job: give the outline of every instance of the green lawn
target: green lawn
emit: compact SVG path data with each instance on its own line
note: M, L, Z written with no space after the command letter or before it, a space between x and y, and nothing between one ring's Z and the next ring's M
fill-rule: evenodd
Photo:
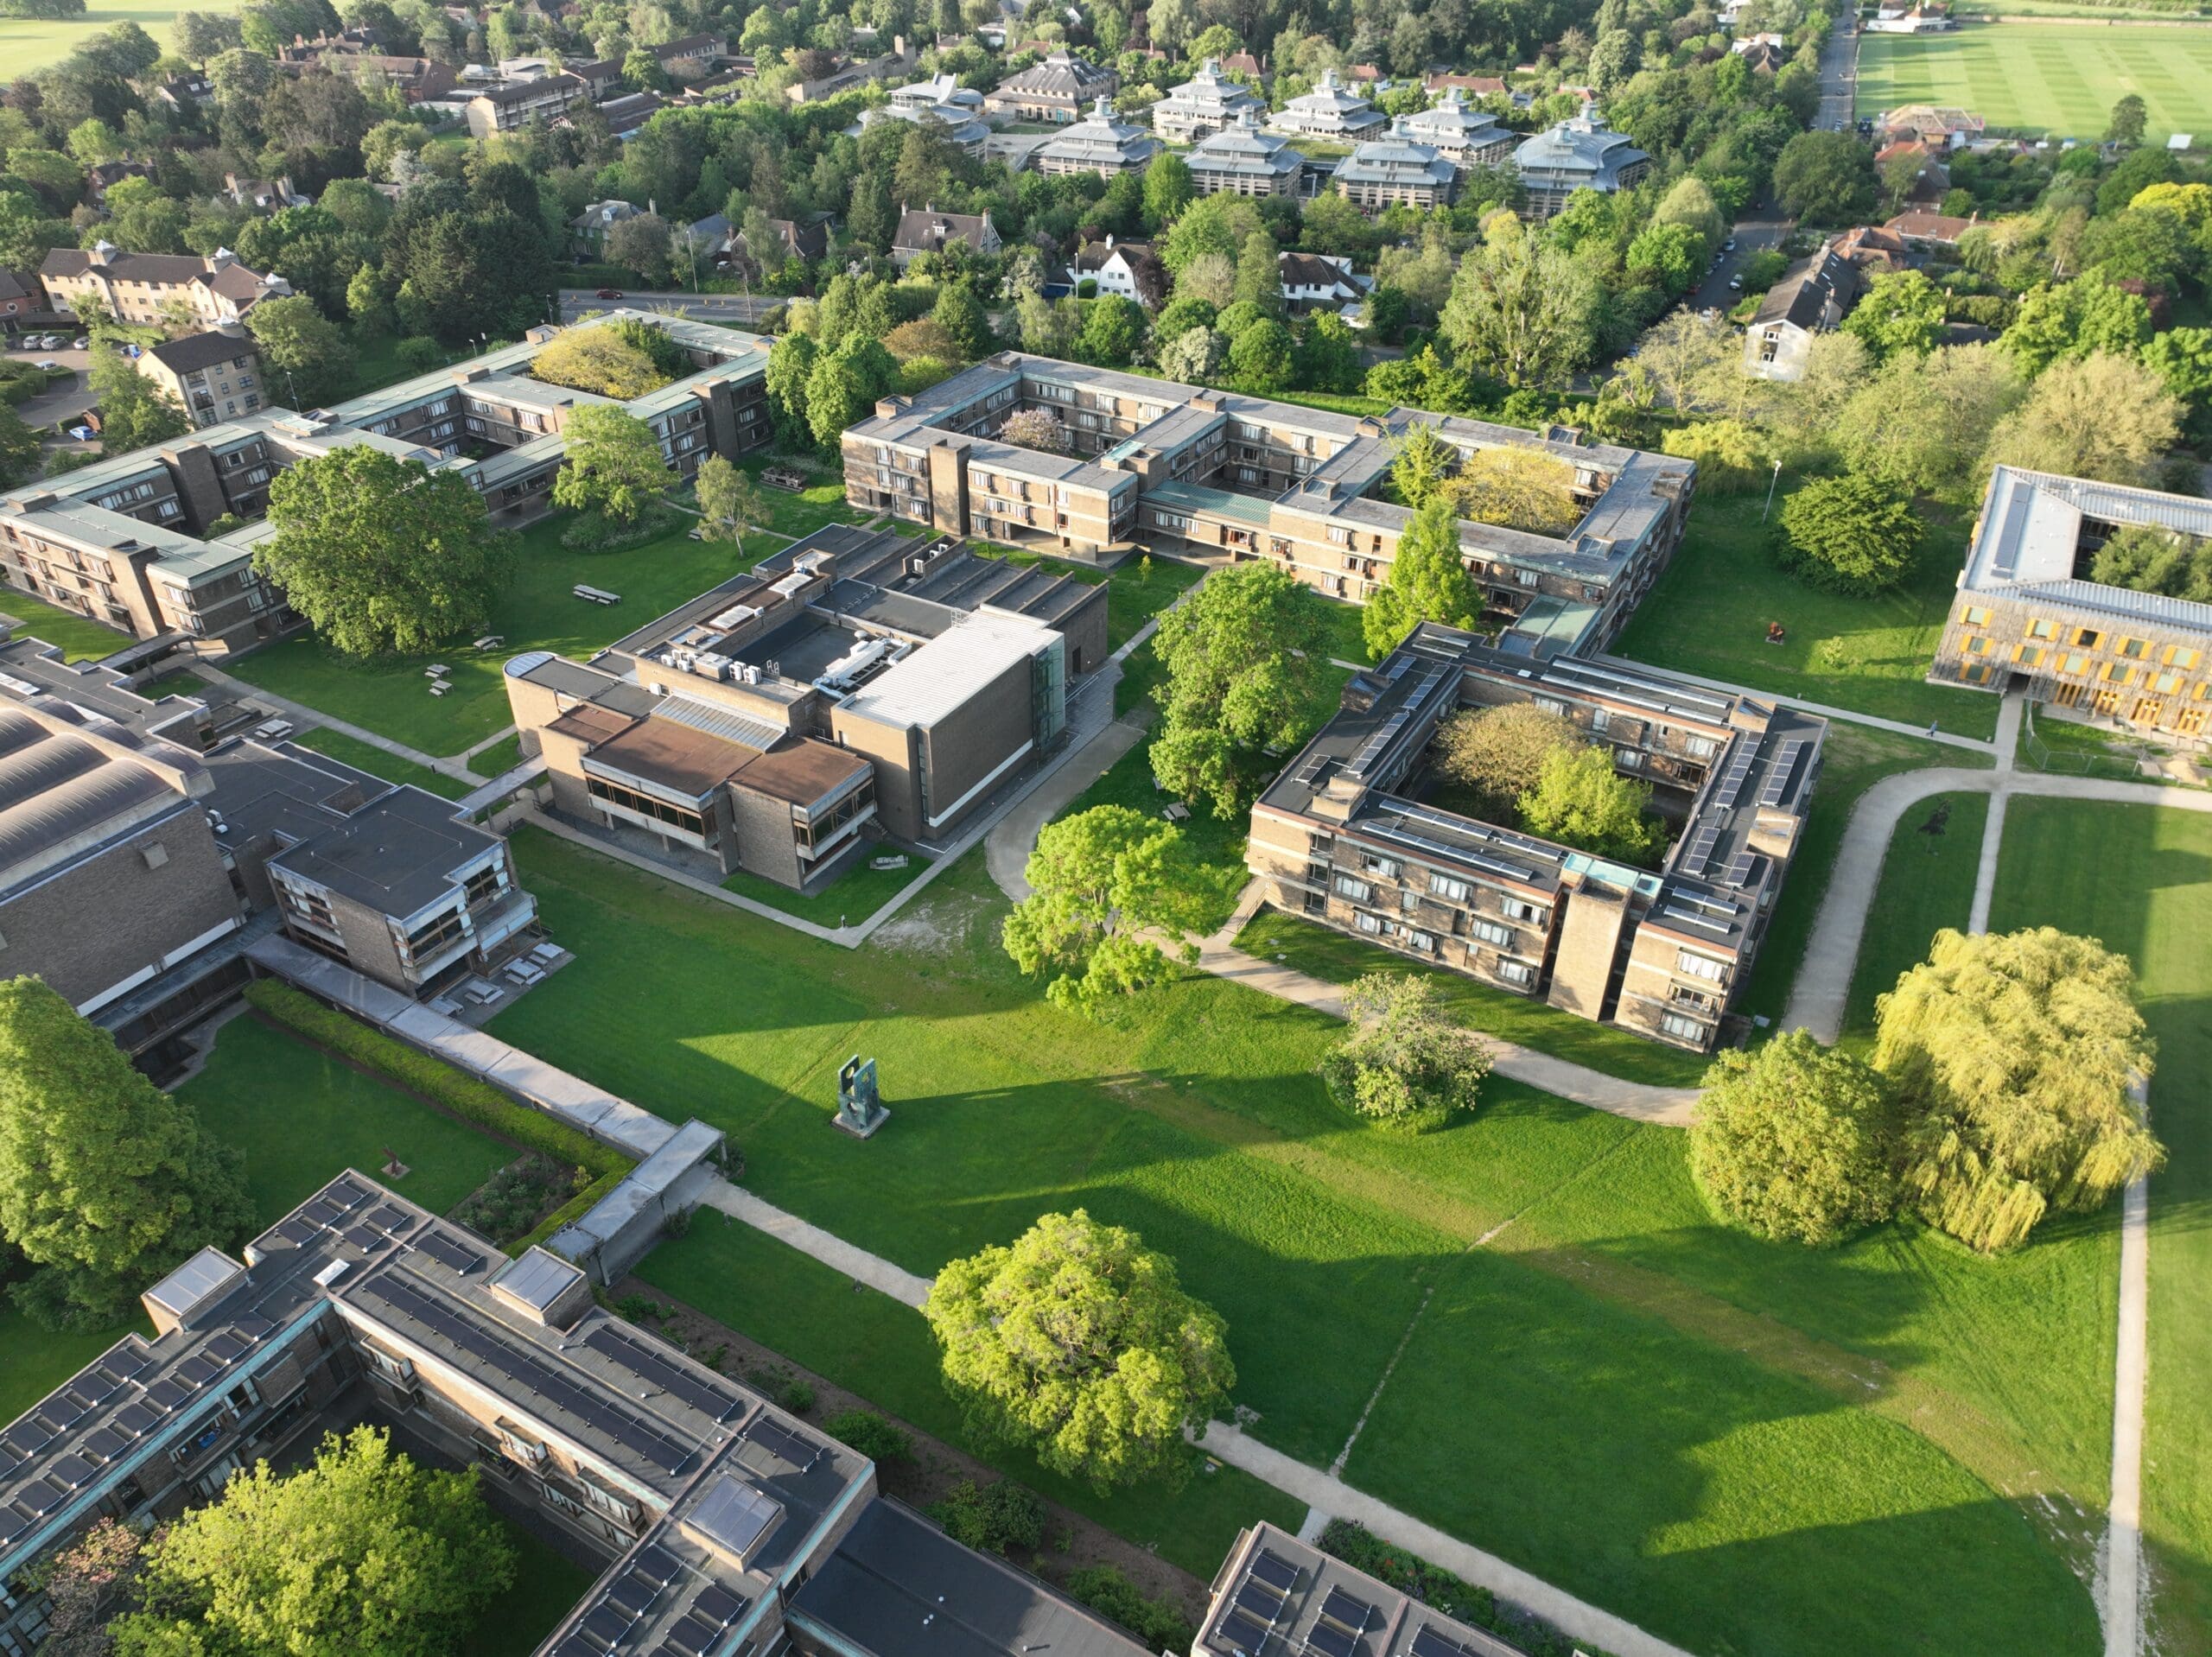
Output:
M1305 1507L1233 1468L1197 1476L1179 1494L1143 1489L1103 1497L1087 1484L1048 1474L1025 1453L982 1452L963 1431L959 1409L936 1376L933 1339L921 1314L874 1291L862 1288L815 1260L752 1228L702 1212L685 1239L659 1247L638 1270L643 1279L931 1435L966 1450L1056 1501L1096 1520L1203 1580L1211 1578L1241 1528L1265 1518L1295 1532L1305 1518Z
M127 22L137 23L167 51L169 47L169 30L176 13L188 9L226 13L238 10L237 0L208 0L208 3L117 4L92 0L82 16L62 21L32 20L0 22L0 64L5 64L8 77L29 74L68 55L91 34Z
M1989 801L1986 793L1958 793L1936 796L1909 810L1893 834L1875 898L1869 911L1847 1003L1844 1039L1853 1046L1872 1046L1876 998L1894 987L1897 977L1926 958L1935 932L1947 927L1965 930L1969 924ZM1921 832L1947 807L1949 812L1940 835Z
M244 1148L257 1225L271 1224L345 1169L352 1167L433 1212L443 1214L520 1151L342 1062L249 1013L225 1025L207 1067L178 1090L178 1097L196 1105L204 1124L223 1141ZM388 1147L411 1170L404 1178L387 1179L379 1172Z
M742 555L728 543L692 541L680 527L643 546L616 553L578 553L562 547L559 535L570 518L563 512L524 530L518 578L494 605L489 631L504 638L501 647L479 654L465 642L430 653L355 662L337 656L306 633L279 641L227 664L238 677L437 756L454 755L512 722L501 671L505 661L528 649L548 649L578 657L588 654L747 568L769 549L760 536ZM623 602L610 607L576 599L571 589L579 582L620 593ZM434 663L450 666L451 693L435 698L423 670Z
M480 752L467 762L469 769L486 781L497 778L520 764L522 759L520 733L517 733Z
M2063 1514L2103 1498L2111 1273L2096 1234L1989 1262L1899 1226L1828 1252L1770 1246L1712 1224L1683 1168L1685 1140L1494 1078L1473 1121L1414 1138L1359 1125L1329 1101L1313 1071L1339 1025L1211 977L1185 976L1088 1020L1052 1008L994 944L1006 905L971 855L858 953L825 946L529 830L513 843L549 923L581 958L496 1020L493 1032L652 1109L698 1114L730 1133L761 1196L916 1273L1019 1232L1044 1210L1077 1206L1139 1229L1228 1320L1240 1403L1260 1438L1318 1465L1338 1455L1401 1345L1410 1341L1351 1461L1356 1482L1700 1652L1897 1650L1902 1628L1926 1651L2093 1651L2097 1636ZM767 1338L898 1410L926 1389L926 1349L898 1359L904 1381L874 1372L893 1337L849 1332L817 1356L840 1296L812 1293ZM709 1255L712 1221L648 1265L671 1291L758 1331L779 1274ZM855 1051L879 1060L892 1126L864 1146L830 1131L835 1066Z
M59 607L13 587L0 583L0 614L13 616L23 625L15 631L15 637L31 636L60 648L69 662L105 657L134 642L129 634ZM0 24L1 37L10 25Z
M111 1344L133 1330L151 1340L154 1330L143 1317L107 1330L49 1332L32 1324L15 1309L14 1302L0 1291L0 1426L10 1422L103 1353Z
M2094 141L2103 135L2113 104L2127 92L2140 94L2148 110L2147 139L2157 144L2174 132L2201 134L2212 127L2212 29L2190 26L2097 29L2055 22L1965 26L1952 33L1922 36L1868 35L1859 48L1857 110L1861 117L1913 102L1964 106L1980 115L1993 127Z
M1778 1019L1783 1012L1853 810L1863 793L1885 776L1940 765L1986 770L1993 763L1989 757L1836 721L1831 723L1824 743L1822 769L1807 822L1751 977L1738 995L1738 1011Z
M1923 679L1942 629L1963 551L1964 524L1929 519L1918 566L1904 587L1876 599L1825 594L1781 571L1771 561L1760 515L1764 494L1733 498L1700 497L1694 505L1681 546L1613 648L1624 657L1763 690L1923 726L1933 720L1952 733L1986 738L1994 733L1999 700L1986 694L1925 683ZM1778 647L1765 643L1767 625L1778 619L1787 627L1787 641Z
M920 853L906 852L907 864L902 868L879 871L868 867L870 856L898 854L898 848L881 843L827 887L815 893L804 894L742 870L732 873L721 883L725 889L817 924L832 927L861 922L926 870L931 860Z
M294 736L296 743L390 782L416 786L447 798L458 800L471 790L471 784L392 754L331 727L319 727Z
M802 467L810 479L806 488L798 493L762 485L758 492L771 511L770 529L779 535L796 539L833 523L859 523L865 516L847 504L842 475ZM761 456L742 463L741 468L758 483L760 473L769 466L791 467L790 460Z
M460 1643L457 1657L528 1657L582 1597L599 1573L570 1561L544 1540L501 1514L499 1521L518 1556L515 1582L492 1601L473 1630Z
M2212 817L2177 809L2017 797L2009 804L1990 924L1999 931L2044 923L2097 937L2133 961L2145 1015L2159 1045L2151 1092L2152 1124L2168 1149L2169 1165L2150 1181L2149 1387L2144 1469L2144 1523L2155 1571L2151 1609L2158 1649L2173 1652L2212 1650L2212 1311L2205 1290L2212 1277Z
M1268 909L1253 918L1236 940L1240 949L1334 983L1345 983L1370 971L1417 972L1437 984L1446 1004L1467 1027L1614 1076L1660 1086L1699 1086L1710 1061L1704 1056L1662 1045L1479 982L1462 974L1439 968L1294 916Z

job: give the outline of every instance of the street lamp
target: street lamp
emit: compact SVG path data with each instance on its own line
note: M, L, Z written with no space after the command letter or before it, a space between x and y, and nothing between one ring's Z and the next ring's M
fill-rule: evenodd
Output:
M1773 473L1770 478L1770 490L1762 514L1762 523L1765 522L1771 507L1775 490L1777 484L1781 463L1778 460L1774 462Z

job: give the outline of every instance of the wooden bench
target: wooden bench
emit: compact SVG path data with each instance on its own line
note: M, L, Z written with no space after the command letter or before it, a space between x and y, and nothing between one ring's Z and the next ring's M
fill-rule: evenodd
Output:
M620 603L620 594L585 584L580 583L573 587L572 593L577 598L599 604L610 606Z

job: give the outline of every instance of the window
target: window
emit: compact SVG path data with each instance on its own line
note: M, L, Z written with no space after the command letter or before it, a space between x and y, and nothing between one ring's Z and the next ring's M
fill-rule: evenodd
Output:
M2014 663L2023 667L2035 668L2042 663L2046 651L2040 646L2024 644L2016 647L2013 655Z
M1666 1033L1677 1038L1703 1044L1707 1032L1706 1026L1698 1020L1681 1013L1670 1012L1662 1015L1660 1022L1662 1030Z
M2058 671L2069 674L2079 674L2086 671L2088 664L2088 658L2084 653L2069 651L2059 657L2056 667Z
M2167 670L2158 673L2150 682L2149 689L2161 695L2171 695L2177 691L2183 682L2184 676L2179 672Z
M1471 935L1484 942L1500 948L1510 948L1515 941L1515 935L1510 928L1487 919L1477 918L1471 923L1470 930Z
M1689 736L1686 741L1686 750L1691 757L1700 759L1710 759L1718 752L1719 744L1713 739L1700 736Z
M2057 623L2049 620L2035 619L2027 624L2026 635L2029 638L2045 641L2055 641L2058 636Z
M1338 894L1356 902L1365 902L1372 899L1373 889L1368 883L1347 874L1339 873L1334 879L1334 887Z
M2133 682L2134 670L2120 662L2112 662L2105 664L2099 676L2106 682L2120 687L2125 687Z
M1968 606L1962 612L1962 620L1967 625L1978 627L1987 625L1992 613L1986 608L1980 606Z
M1610 725L1611 714L1609 709L1599 708L1593 710L1591 721L1591 727L1593 732L1605 732Z
M1471 885L1465 880L1441 874L1431 874L1429 881L1429 891L1432 895L1450 902L1463 903L1468 901L1471 894Z
M2100 647L2102 642L2102 634L2096 630L2085 627L2076 630L2073 640L2075 646L2093 650Z
M1969 637L1965 642L1964 648L1968 655L1983 655L1991 652L1993 641L1986 636Z
M1644 757L1640 750L1629 748L1619 748L1615 750L1616 765L1625 770L1638 770L1644 765Z
M1396 860L1370 854L1365 857L1363 865L1365 872L1382 879L1395 879L1401 873L1402 866Z
M1384 924L1380 917L1365 911L1361 911L1355 915L1359 931L1371 935L1378 935L1382 932Z
M2116 647L2118 654L2124 658L2131 660L2141 660L2146 658L2152 647L2149 641L2140 638L2124 637L2118 640Z
M1508 959L1501 959L1494 964L1493 971L1501 981L1520 987L1526 987L1533 983L1535 969L1526 962Z
M703 816L696 810L687 809L591 776L587 778L588 790L592 797L640 816L650 817L703 839L707 831Z
M2192 670L2198 665L2202 653L2200 650L2177 646L2168 646L2161 658L2164 664L2185 672Z
M1961 677L1963 682L1974 684L1985 684L1990 682L1993 674L1992 664L1983 661L1972 661L1962 664Z
M1714 982L1725 981L1728 968L1724 962L1683 949L1677 953L1676 970L1685 975Z
M1522 899L1510 898L1503 899L1501 907L1509 917L1517 921L1532 924L1541 923L1546 915L1544 909Z

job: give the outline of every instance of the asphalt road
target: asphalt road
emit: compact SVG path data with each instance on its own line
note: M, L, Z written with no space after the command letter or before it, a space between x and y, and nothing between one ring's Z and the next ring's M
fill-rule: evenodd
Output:
M1850 128L1853 120L1858 44L1853 14L1847 10L1838 17L1834 29L1823 48L1820 67L1821 99L1815 124L1822 129Z
M789 302L783 296L701 294L646 290L626 290L617 298L601 297L596 289L563 289L558 292L563 321L570 321L584 312L601 311L620 305L717 322L751 325L769 311Z
M1742 295L1727 286L1730 279L1752 253L1779 245L1792 228L1791 221L1770 210L1740 219L1731 230L1736 244L1734 250L1723 255L1718 266L1704 278L1684 302L1695 311L1713 308L1726 313Z

